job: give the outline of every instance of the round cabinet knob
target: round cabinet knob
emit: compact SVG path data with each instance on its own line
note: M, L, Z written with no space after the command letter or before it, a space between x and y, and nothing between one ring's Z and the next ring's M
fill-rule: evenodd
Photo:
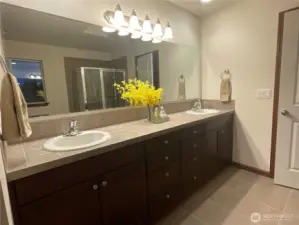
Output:
M169 171L168 173L167 171L165 174L166 177L169 177L170 175Z
M197 180L197 176L193 176L193 180Z
M224 134L226 132L223 130L221 130L221 134Z
M168 199L170 199L170 195L168 194L167 193L165 197Z
M195 157L194 156L193 161L197 161L197 157Z
M168 161L169 159L169 157L167 156L165 156L165 160Z
M165 144L167 145L168 144L168 140L165 140L164 143Z
M107 181L102 181L101 183L103 187L107 186L108 182L107 184Z
M197 131L195 130L194 129L193 134L197 134Z
M96 184L94 185L93 186L93 190L98 190L98 185Z
M197 146L197 144L194 144L193 147L196 148Z
M286 110L282 110L281 113L283 116L286 116L290 113Z

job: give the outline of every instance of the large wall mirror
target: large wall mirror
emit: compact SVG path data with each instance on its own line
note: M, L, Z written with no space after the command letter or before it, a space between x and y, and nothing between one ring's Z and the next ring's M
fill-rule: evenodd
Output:
M25 97L31 117L51 115L121 107L126 107L127 103L122 100L112 84L132 78L137 78L143 81L147 80L156 86L164 89L163 96L163 101L170 101L200 97L200 54L197 48L166 42L156 44L133 39L129 37L121 37L114 33L106 33L102 31L102 27L56 16L7 4L1 3L2 42L6 61L12 73L16 76Z

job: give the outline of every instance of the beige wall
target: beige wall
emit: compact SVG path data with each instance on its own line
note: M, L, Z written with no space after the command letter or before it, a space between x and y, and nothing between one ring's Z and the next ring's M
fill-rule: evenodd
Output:
M21 42L9 41L5 40L3 42L5 54L6 57L14 58L42 60L43 64L44 73L45 81L45 85L47 100L50 103L49 106L43 107L39 107L29 108L29 112L30 116L34 115L47 114L55 114L68 113L69 109L65 74L64 61L64 57L86 58L91 59L95 59L110 60L110 55L111 54L97 51L83 50L71 48L67 48L45 45Z
M203 18L201 34L202 40L202 76L203 98L208 99L219 99L219 89L220 81L219 74L224 70L228 68L232 72L233 93L233 97L236 101L236 130L235 139L234 160L238 162L264 170L269 171L270 161L272 122L273 98L270 100L261 100L255 99L255 90L262 88L274 89L275 62L278 26L278 14L279 12L299 5L298 1L294 0L244 0L217 13Z
M102 15L107 10L115 10L116 4L121 4L122 7L125 14L130 15L133 8L136 10L141 19L148 13L153 23L159 17L164 25L168 21L170 21L174 32L174 41L178 43L193 45L199 45L199 34L200 28L199 23L199 19L190 13L175 6L174 5L162 0L88 0L90 1L82 0L37 0L0 0L3 2L21 6L57 15L98 25L105 25L105 21Z
M200 51L199 47L192 47L188 46L169 43L153 44L146 44L140 41L133 41L130 45L126 45L123 49L119 49L116 53L112 54L112 57L126 56L127 58L129 78L135 78L136 75L135 70L135 56L141 55L150 52L157 50L159 51L159 63L160 83L160 87L164 89L163 94L163 101L172 101L178 99L178 79L180 75L184 74L185 78L186 88L186 95L187 99L195 98L199 98L201 93L200 74Z

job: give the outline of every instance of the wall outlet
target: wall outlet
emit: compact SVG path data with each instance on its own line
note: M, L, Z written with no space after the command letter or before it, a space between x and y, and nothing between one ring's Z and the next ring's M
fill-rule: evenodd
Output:
M271 99L272 97L272 90L270 89L259 89L257 90L256 91L256 99Z

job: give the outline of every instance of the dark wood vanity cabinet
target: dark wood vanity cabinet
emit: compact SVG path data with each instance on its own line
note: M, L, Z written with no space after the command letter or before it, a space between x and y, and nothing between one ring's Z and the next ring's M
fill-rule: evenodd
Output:
M233 124L233 115L223 115L211 119L203 123L191 125L173 132L91 158L63 166L11 182L9 184L14 216L16 225L133 225L143 225L152 224L168 214L184 200L207 183L232 162Z

